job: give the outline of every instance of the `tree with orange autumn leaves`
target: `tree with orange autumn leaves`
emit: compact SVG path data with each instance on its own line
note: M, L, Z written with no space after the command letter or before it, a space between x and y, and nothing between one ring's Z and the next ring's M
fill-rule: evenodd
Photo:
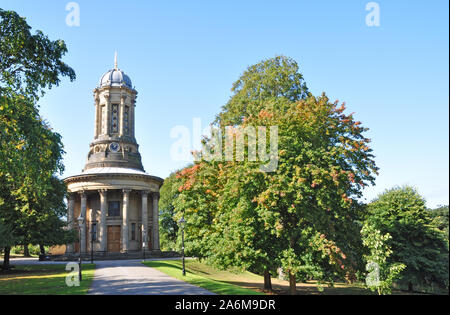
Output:
M345 114L345 104L331 103L325 95L318 97L310 95L294 101L284 97L272 97L258 101L258 106L245 108L260 108L259 112L249 114L241 119L239 127L278 126L278 168L272 173L261 172L262 161L226 161L222 159L209 161L202 160L176 174L180 182L178 198L174 203L178 217L183 213L187 221L186 234L186 250L192 255L205 259L219 268L237 267L253 271L264 275L266 289L271 289L270 278L280 266L290 281L291 294L296 294L296 282L301 279L314 279L325 282L332 282L344 278L351 282L362 256L357 252L362 243L358 237L360 228L354 221L360 219L361 206L357 201L366 185L373 184L377 170L368 139L363 135L367 130L350 115Z

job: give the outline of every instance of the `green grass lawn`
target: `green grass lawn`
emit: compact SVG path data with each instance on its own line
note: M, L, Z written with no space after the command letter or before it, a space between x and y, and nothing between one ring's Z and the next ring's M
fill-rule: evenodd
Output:
M178 279L206 289L217 294L224 295L261 295L265 294L224 281L226 279L233 279L239 277L239 274L237 274L225 271L220 271L194 260L186 260L186 276L182 276L182 260L168 260L166 261L147 261L142 263L147 266L152 267L168 275Z
M28 265L18 266L10 271L0 271L0 295L83 295L87 293L93 278L95 268L95 264L82 264L82 275L83 279L80 286L69 287L66 283L66 277L70 272L65 270L66 264L61 265Z

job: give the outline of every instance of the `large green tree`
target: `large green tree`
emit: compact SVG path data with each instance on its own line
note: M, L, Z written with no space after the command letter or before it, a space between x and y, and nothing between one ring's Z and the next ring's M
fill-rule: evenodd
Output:
M295 284L298 277L314 277L320 280L333 281L336 276L351 278L359 259L357 252L362 246L359 234L360 227L354 222L361 217L361 207L355 200L360 197L363 187L374 182L374 175L377 171L369 145L370 140L364 137L365 128L350 115L344 114L345 106L330 102L326 96L314 97L308 93L295 62L285 57L276 57L250 67L234 85L234 94L215 120L222 133L205 140L205 148L211 148L216 159L204 159L179 173L179 177L183 179L176 205L176 209L185 213L188 223L188 235L187 246L197 257L205 257L219 267L226 268L232 266L256 270L266 275L266 287L270 288L270 274L281 265L290 278L292 294L296 291ZM278 126L278 150L275 154L276 168L270 172L262 172L260 167L268 161L228 159L224 162L221 150L227 141L224 127L229 124L234 125L236 134L249 128L255 130L262 126L266 127L266 143L270 142L270 127ZM245 140L245 157L249 156L249 144L252 136L247 133Z
M443 232L435 228L432 224L432 219L425 205L425 201L414 188L407 186L392 188L379 195L369 206L369 215L366 221L384 234L388 233L393 237L387 242L393 252L387 261L400 262L407 266L403 273L400 282L405 284L411 289L438 284L442 287L448 289L449 254L448 243Z
M75 79L75 72L61 60L67 49L62 40L50 41L40 30L33 35L26 20L13 11L0 10L0 152L0 219L9 229L19 244L24 244L36 231L30 231L26 226L45 227L46 223L55 223L53 215L59 215L55 209L55 202L51 205L49 201L54 197L55 187L55 174L61 174L64 168L62 162L63 147L60 135L52 130L39 114L37 103L46 89L59 84L61 76L68 76L71 80ZM5 258L3 267L8 269L9 261ZM5 253L9 253L10 247L6 246ZM59 199L62 194L56 194Z

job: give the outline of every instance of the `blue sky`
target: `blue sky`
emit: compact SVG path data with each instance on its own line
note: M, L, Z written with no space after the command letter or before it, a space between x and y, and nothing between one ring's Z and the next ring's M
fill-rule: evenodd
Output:
M66 1L44 0L0 0L0 8L14 10L25 17L34 30L40 29L52 39L64 39L69 50L64 59L76 71L77 80L72 83L65 79L60 86L49 91L41 101L41 113L62 136L65 146L65 176L78 174L82 170L93 135L94 113L92 92L102 74L113 67L114 52L118 51L120 68L129 75L139 93L136 111L136 135L146 172L163 178L186 163L170 159L170 148L176 140L170 137L171 129L180 124L192 129L193 118L200 117L205 128L231 96L230 88L247 66L277 55L286 55L296 60L311 91L315 94L325 92L333 100L345 101L349 112L356 112L355 117L368 127L377 163L381 170L374 187L366 189L365 197L369 202L379 193L395 185L414 185L426 199L429 207L449 203L449 66L448 1L396 0L378 2L380 9L380 27L366 26L366 4L370 1L352 0L306 1L294 0L160 1L116 0L76 1L80 8L80 27L66 26Z

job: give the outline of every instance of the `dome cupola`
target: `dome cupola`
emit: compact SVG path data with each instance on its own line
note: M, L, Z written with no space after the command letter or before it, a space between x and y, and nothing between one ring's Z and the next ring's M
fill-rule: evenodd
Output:
M129 76L125 74L122 70L118 69L117 62L117 55L116 53L115 60L115 68L105 73L101 78L99 82L99 86L97 87L101 88L106 86L111 87L122 87L124 86L133 89L131 80Z

